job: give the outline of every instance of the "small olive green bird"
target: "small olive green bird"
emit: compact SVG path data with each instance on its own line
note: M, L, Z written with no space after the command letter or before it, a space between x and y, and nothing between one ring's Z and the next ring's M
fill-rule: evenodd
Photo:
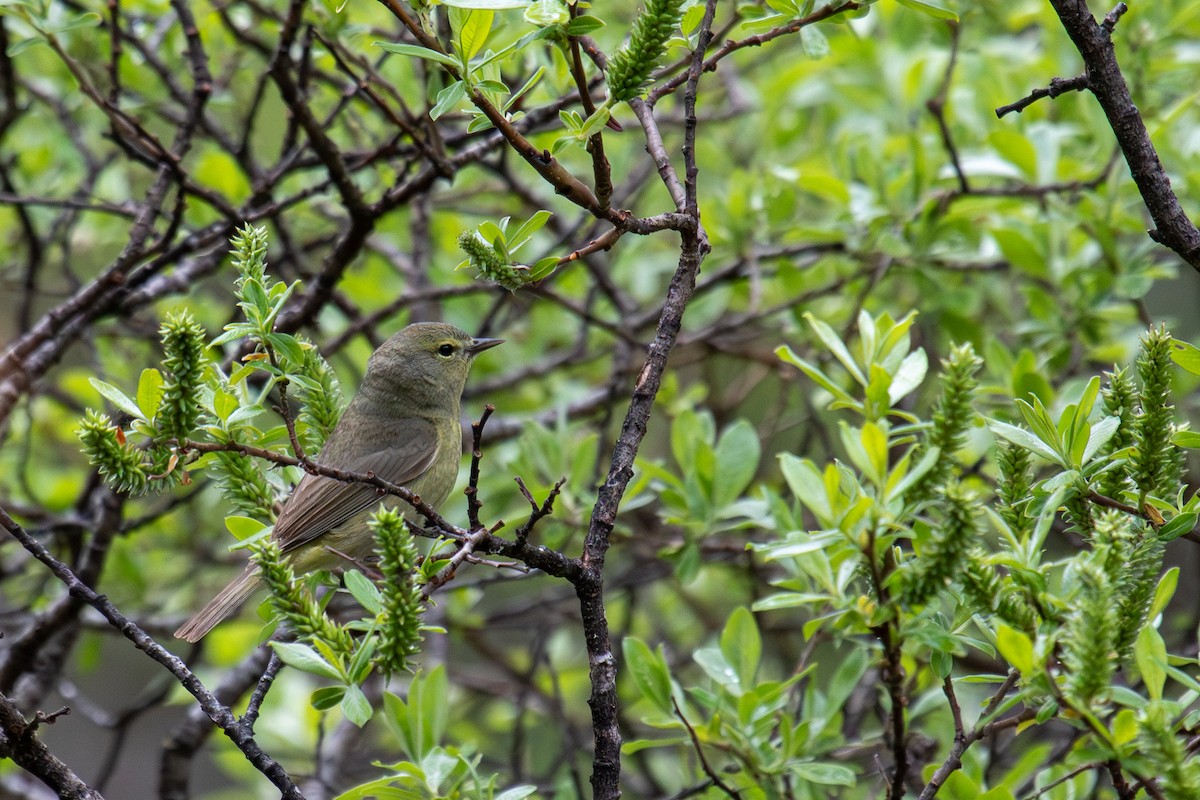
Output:
M471 363L478 353L502 343L503 339L475 338L446 323L415 323L395 334L372 354L360 387L315 460L319 465L361 473L369 473L406 488L435 508L446 499L456 480L462 454L460 403ZM375 544L367 520L382 500L374 487L306 473L294 489L277 520L271 535L298 575L345 564L340 553L355 559L369 557ZM194 643L234 612L261 584L255 565L250 566L174 633L176 637ZM381 502L406 509L405 516L415 521L418 516L413 508L395 496L386 496Z

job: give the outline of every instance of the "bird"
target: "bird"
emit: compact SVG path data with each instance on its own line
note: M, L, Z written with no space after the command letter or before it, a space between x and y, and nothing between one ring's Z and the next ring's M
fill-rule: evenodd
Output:
M323 466L351 472L368 473L405 488L435 509L446 499L456 481L462 455L461 400L471 364L479 353L503 343L503 339L474 337L446 323L412 323L389 338L370 357L361 385L328 437L315 462ZM367 522L382 500L374 486L309 473L304 475L287 499L270 535L296 574L338 568L348 558L357 560L371 555L375 543ZM255 565L251 564L174 633L176 638L195 643L233 613L262 585ZM382 499L383 504L405 508L404 517L416 521L418 512L400 498L389 495Z

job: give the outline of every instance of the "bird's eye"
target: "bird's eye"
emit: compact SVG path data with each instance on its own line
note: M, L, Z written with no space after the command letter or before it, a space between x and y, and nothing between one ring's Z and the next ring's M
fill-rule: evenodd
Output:
M449 357L453 355L455 351L455 346L449 343L443 343L438 349L439 354L444 357Z

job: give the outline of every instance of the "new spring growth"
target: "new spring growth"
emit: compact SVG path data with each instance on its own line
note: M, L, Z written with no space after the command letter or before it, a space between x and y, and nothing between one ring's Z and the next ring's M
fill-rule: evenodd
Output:
M380 509L369 522L376 539L376 552L380 559L378 566L384 577L381 583L380 649L376 657L378 664L384 672L391 674L404 670L410 657L419 653L420 636L421 594L414 581L419 555L401 514L392 509Z
M316 600L297 583L294 572L283 558L276 543L268 538L250 545L251 560L257 565L261 578L270 590L269 601L279 616L283 618L300 639L322 641L334 651L349 657L354 653L354 644L348 632L331 621L321 610Z
M1160 496L1172 494L1178 483L1182 465L1180 451L1170 440L1175 431L1174 406L1170 403L1173 363L1171 358L1172 338L1164 328L1153 328L1142 338L1142 352L1137 361L1137 370L1141 383L1141 414L1135 419L1134 440L1136 447L1132 476L1140 495L1139 507L1148 495Z
M608 106L636 98L650 81L651 74L661 63L666 53L666 44L680 25L682 14L682 0L647 0L645 8L634 23L629 43L610 58L606 78L609 91Z
M527 267L511 264L497 248L483 240L476 230L467 230L460 235L458 241L459 246L468 257L469 263L481 275L491 280L512 292L516 291L531 281L531 274Z
M159 329L164 353L163 366L168 374L163 387L163 395L156 414L159 431L165 437L185 442L195 428L201 413L197 400L202 378L207 337L203 328L186 309L168 316Z

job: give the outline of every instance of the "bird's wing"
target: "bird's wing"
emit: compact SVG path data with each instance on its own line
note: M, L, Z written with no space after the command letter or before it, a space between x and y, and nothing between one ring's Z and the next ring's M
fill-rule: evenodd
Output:
M323 476L306 474L288 499L277 521L272 536L285 554L336 528L379 502L382 498L376 488L362 483L350 483ZM332 449L329 442L316 460L318 464L351 472L369 473L397 485L405 486L423 474L436 460L438 436L432 423L418 419L405 420L405 440L397 440L394 425L365 423L354 432L357 439L375 445L370 452L341 458L326 454ZM339 433L335 428L331 439Z

